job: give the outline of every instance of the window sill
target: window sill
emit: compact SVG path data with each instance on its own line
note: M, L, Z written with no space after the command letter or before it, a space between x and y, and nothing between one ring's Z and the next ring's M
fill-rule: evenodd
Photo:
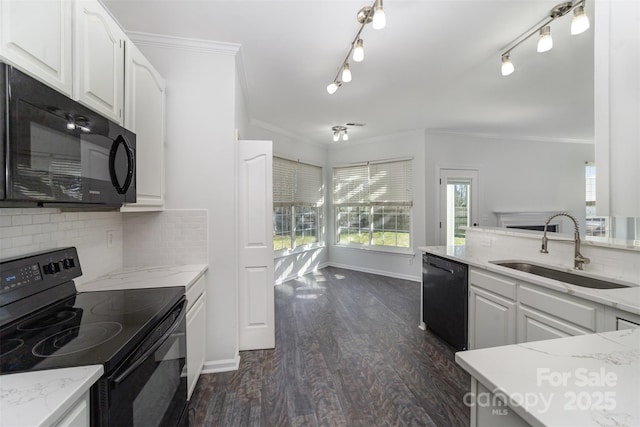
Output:
M274 251L274 259L278 259L306 252L312 251L326 247L325 243L314 243L316 244L307 245L300 247L298 247L292 250L284 250Z
M344 249L356 250L370 252L381 253L393 255L397 255L409 257L414 257L416 254L412 248L403 248L381 247L362 246L346 245L336 244L332 246L334 247Z

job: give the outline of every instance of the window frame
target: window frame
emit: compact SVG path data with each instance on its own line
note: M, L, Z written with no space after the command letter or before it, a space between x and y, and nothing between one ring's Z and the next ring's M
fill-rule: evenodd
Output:
M384 252L406 254L413 254L413 219L414 215L413 204L413 193L412 189L413 183L413 158L383 160L359 164L333 167L333 191L334 245L339 247ZM405 172L406 176L403 184L409 186L410 200L398 201L379 201L373 200L371 188L380 186L371 185L372 180L371 165L381 165L399 162L406 162L409 172ZM345 182L336 183L336 169L345 169L353 167L356 175L362 178L362 168L365 164L367 168L367 183L360 185L360 189L364 189L365 194L360 194L360 190L356 191L357 203L336 203L336 194L341 192L336 186ZM380 207L395 209L396 225L392 232L395 233L396 245L375 244L376 222L376 215L380 215L375 210ZM358 241L342 240L344 225L341 217L345 210L355 209L357 217L361 218L363 207L366 216L366 227L347 227L347 229L357 229L359 234L364 234L361 230L366 230L367 237L366 242ZM397 220L403 208L407 211L407 219L408 225L407 230L403 230L398 224ZM408 233L408 246L398 246L398 233ZM349 189L358 188L357 184ZM352 221L347 218L348 223Z
M295 175L293 178L293 187L290 200L285 202L278 202L274 201L272 212L274 227L274 257L277 258L289 255L295 253L302 252L325 246L325 238L322 225L324 216L323 214L324 202L324 168L321 166L297 160L289 159L285 157L274 155L274 163L280 161L288 164L288 166L296 168ZM318 200L315 204L308 201L296 201L296 196L298 188L306 188L307 183L300 185L300 178L305 179L305 173L298 174L298 165L303 165L303 168L313 167L318 169L320 180L318 194ZM299 243L299 237L297 233L300 229L297 221L300 214L299 210L303 211L302 215L304 215L306 210L314 210L311 215L315 220L315 231L316 241L305 243ZM285 236L285 234L276 234L276 209L285 208L289 210L287 217L289 221L288 226L289 247L275 249L275 236ZM276 181L274 167L274 184Z

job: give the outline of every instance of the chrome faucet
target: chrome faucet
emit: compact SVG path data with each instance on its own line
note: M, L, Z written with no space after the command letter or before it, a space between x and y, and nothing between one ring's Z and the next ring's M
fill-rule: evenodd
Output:
M540 252L543 253L548 253L547 249L548 245L547 229L548 225L553 218L560 216L565 216L569 218L573 221L575 227L574 238L574 269L579 270L583 270L583 264L590 264L590 259L583 256L580 252L580 240L579 227L577 219L572 215L566 212L561 212L551 216L546 220L544 228L544 233L542 239L542 246Z

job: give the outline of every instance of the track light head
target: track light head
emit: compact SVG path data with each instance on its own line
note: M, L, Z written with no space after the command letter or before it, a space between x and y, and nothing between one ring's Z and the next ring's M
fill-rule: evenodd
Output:
M501 68L501 72L503 76L507 76L513 73L514 71L514 66L511 61L510 58L510 53L506 53L502 55L501 60L502 63Z
M574 15L572 19L571 28L571 35L576 35L580 34L584 32L590 28L590 24L589 19L584 10L584 8L581 4L574 9Z
M383 0L376 0L373 8L374 14L373 13L372 27L377 30L378 29L383 29L386 25L386 18L385 13L383 7Z
M327 86L327 91L330 95L335 93L337 90L342 84L341 82L336 80Z
M351 81L352 80L352 76L349 65L348 63L345 63L342 70L342 74L341 79L342 77L342 82L344 82L346 83Z
M363 40L360 38L358 38L353 48L353 61L356 62L362 62L364 59L364 55Z
M547 52L553 48L553 39L552 39L550 26L547 25L540 30L540 36L537 47L537 52Z

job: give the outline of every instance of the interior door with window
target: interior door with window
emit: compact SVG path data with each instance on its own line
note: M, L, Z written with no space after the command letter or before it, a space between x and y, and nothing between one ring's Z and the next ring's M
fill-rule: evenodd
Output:
M441 245L451 246L456 245L463 245L465 241L465 230L461 227L478 226L478 171L469 169L440 169L439 185L440 203L439 239Z

